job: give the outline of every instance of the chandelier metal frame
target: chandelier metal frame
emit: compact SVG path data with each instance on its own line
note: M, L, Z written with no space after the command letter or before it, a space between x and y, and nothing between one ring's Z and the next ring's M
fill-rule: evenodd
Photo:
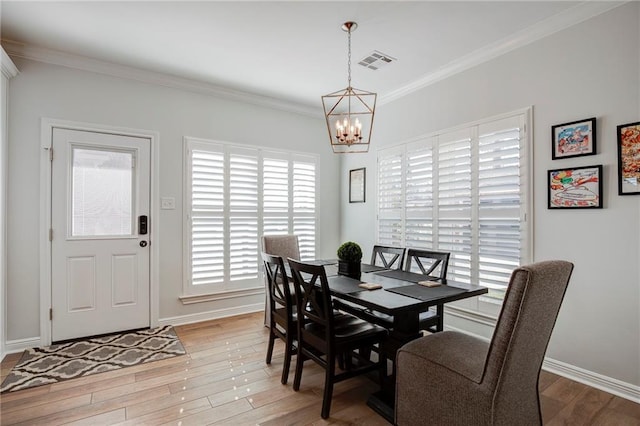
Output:
M348 33L348 87L321 97L328 131L331 144L334 153L357 153L368 152L373 125L377 97L376 93L358 89L351 87L351 34L357 27L357 23L349 21L342 24L342 30Z

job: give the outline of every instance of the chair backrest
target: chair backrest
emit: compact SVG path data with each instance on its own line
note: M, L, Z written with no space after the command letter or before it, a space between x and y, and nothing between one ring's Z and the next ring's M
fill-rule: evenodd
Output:
M573 263L556 260L540 262L518 268L513 271L496 327L490 345L485 367L483 383L498 393L494 396L494 416L501 419L502 424L521 424L522 419L515 417L522 413L539 413L539 404L537 388L539 374L548 344L573 268ZM534 391L534 396L522 394ZM512 409L519 406L518 410Z
M314 346L327 351L333 336L333 310L330 292L324 267L322 266L303 263L290 258L288 260L294 284L297 307L299 330L301 339ZM317 333L306 333L305 324L323 328L325 332L325 341L318 340Z
M374 245L370 265L378 265L376 261L380 260L382 266L388 269L401 269L404 263L405 249L400 247L392 247L388 246Z
M279 305L286 308L288 318L291 318L293 311L292 301L293 301L287 275L282 257L268 254L263 252L262 257L264 265L265 273L267 279L266 281L270 298L268 298L270 306L269 307L272 312Z
M431 279L435 279L446 283L446 277L450 255L450 252L442 252L430 250L416 249L408 249L406 263L404 271L420 273L429 277Z
M268 235L262 237L262 251L269 254L279 256L284 259L291 258L296 260L300 260L300 253L298 239L297 235Z

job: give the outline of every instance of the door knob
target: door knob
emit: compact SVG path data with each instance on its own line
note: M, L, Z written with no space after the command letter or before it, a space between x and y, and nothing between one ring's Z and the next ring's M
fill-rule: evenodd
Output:
M139 242L140 247L146 247L148 243L146 242L148 241L143 241L145 240Z

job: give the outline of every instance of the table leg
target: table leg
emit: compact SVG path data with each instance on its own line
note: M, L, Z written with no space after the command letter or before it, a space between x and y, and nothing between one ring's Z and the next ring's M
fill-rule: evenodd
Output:
M391 373L381 385L381 389L369 397L366 404L392 424L394 421L395 389L395 356L399 348L408 342L421 336L419 328L419 312L409 312L404 314L394 316L394 325L386 341L381 345L380 352L380 356L384 356L391 361Z

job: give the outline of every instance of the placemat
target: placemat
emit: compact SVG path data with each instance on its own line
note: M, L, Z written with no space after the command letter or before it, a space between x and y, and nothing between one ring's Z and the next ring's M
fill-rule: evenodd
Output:
M418 299L423 301L427 301L459 294L466 292L465 289L443 285L438 287L427 287L419 285L408 285L406 286L396 287L390 288L386 288L387 291Z

